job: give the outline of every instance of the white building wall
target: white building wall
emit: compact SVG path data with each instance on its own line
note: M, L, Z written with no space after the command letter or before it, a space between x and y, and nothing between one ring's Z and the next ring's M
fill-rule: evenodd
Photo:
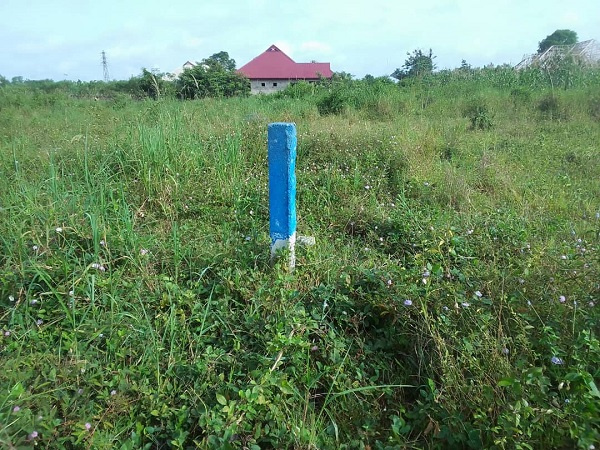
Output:
M251 80L251 94L261 94L259 93L268 94L273 93L284 89L290 84L290 80L272 79L267 79L265 80Z

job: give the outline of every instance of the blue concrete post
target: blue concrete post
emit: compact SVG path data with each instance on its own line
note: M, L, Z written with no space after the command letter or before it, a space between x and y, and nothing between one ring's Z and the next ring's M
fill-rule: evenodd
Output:
M297 139L295 124L291 123L270 123L268 127L269 192L270 221L271 255L272 260L278 250L284 248L289 249L290 258L289 263L290 271L295 265L296 221L296 179L295 172Z

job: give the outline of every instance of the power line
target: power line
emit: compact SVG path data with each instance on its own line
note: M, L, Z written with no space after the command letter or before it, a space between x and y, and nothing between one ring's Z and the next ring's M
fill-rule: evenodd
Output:
M102 51L102 60L103 72L104 80L105 82L109 82L110 78L109 76L108 65L105 51Z

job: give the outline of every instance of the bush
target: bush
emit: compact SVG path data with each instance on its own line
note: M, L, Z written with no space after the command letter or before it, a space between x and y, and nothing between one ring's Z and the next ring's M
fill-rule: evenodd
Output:
M481 99L476 99L467 105L464 111L464 116L470 119L472 130L485 130L493 128L493 116L485 102Z
M342 113L345 108L347 104L347 98L339 89L330 93L317 102L317 107L321 115L337 115Z
M515 108L528 104L531 100L531 92L524 88L516 88L511 91L510 95L512 103Z
M562 107L559 99L556 95L552 93L545 96L539 101L537 108L542 115L544 117L551 120L562 120L567 118L567 114L566 109Z
M311 96L315 94L316 85L304 81L289 84L285 89L281 91L276 94L277 97L284 98L303 99Z
M596 120L600 121L600 96L597 95L593 97L589 98L588 109L589 116Z

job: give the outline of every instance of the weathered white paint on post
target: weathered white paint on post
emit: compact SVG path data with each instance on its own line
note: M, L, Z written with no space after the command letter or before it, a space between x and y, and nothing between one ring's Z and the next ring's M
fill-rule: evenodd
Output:
M297 141L295 123L270 123L268 127L269 192L270 224L271 252L271 260L275 257L277 250L284 249L289 249L289 270L293 269L295 265L296 221L296 178L295 173Z

